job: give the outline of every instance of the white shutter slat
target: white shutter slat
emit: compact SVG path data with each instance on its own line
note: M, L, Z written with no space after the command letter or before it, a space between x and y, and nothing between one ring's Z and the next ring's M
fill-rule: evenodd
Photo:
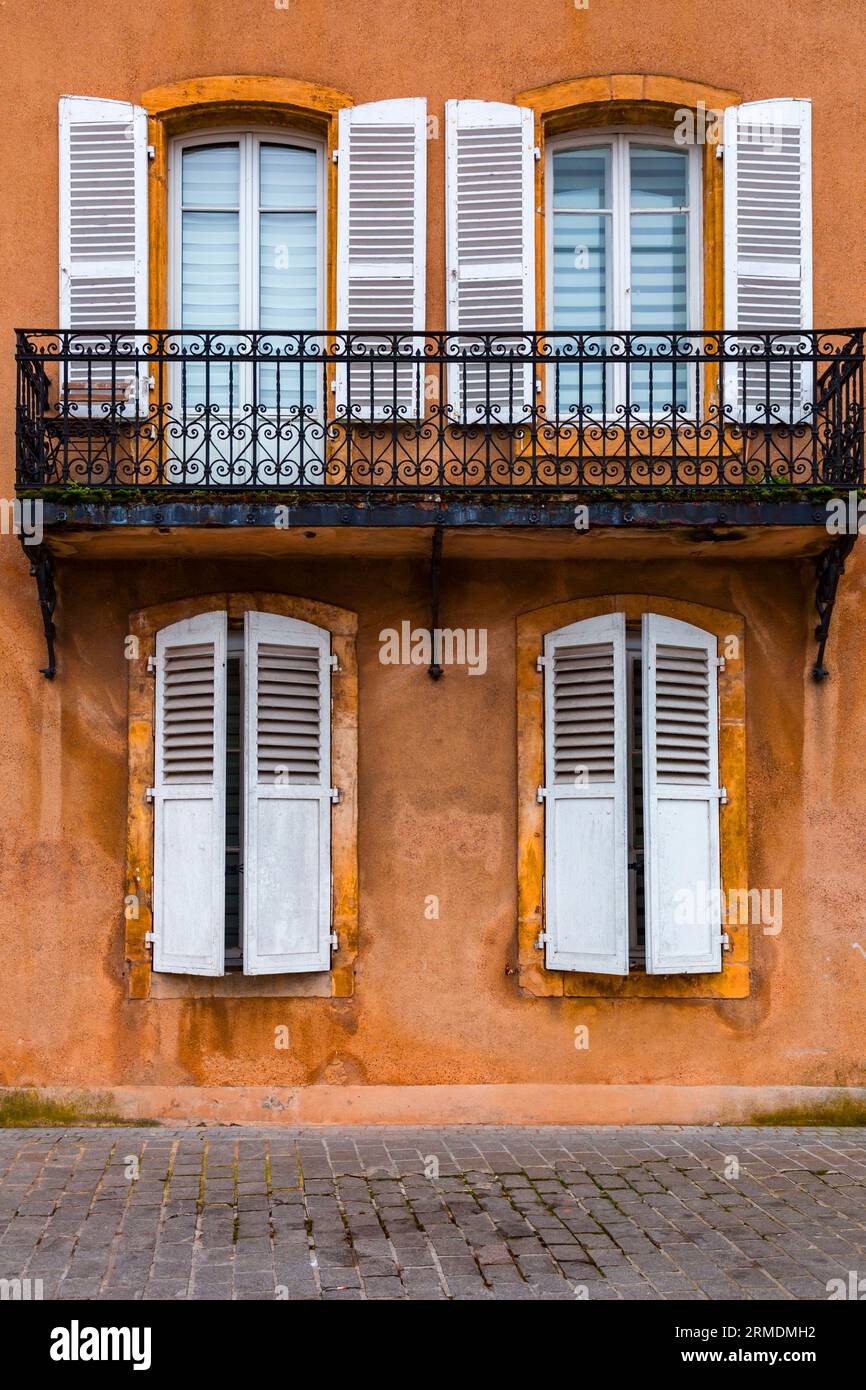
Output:
M330 966L331 899L330 872L330 634L308 623L268 613L248 612L245 619L246 729L244 843L244 971L253 975L327 970Z
M382 358L371 366L367 361L337 365L337 410L361 419L417 418L424 411L420 368L409 361L394 366L388 338L377 337L375 332L407 334L400 347L403 352L421 351L425 323L426 273L426 98L383 101L345 109L339 114L338 184L337 329L361 334L354 345Z
M479 333L516 334L495 344L497 352L517 351L527 343L521 335L533 329L535 317L534 242L534 117L531 110L502 103L451 100L446 105L446 198L448 330L467 335L459 340L462 349L479 351ZM454 414L467 421L490 418L507 422L527 418L533 399L534 365L506 362L449 365L449 403Z
M211 612L170 625L156 634L153 928L154 934L153 968L158 972L204 975L224 974L225 888L226 613Z
M628 890L627 867L628 821L626 747L626 671L624 614L616 613L578 622L545 636L545 899L546 967L624 976L628 971Z
M103 352L89 367L85 360L71 363L65 383L67 400L77 416L106 416L110 410L130 416L147 409L148 364L119 360L114 369L106 358L104 330L146 329L148 316L147 111L130 103L85 97L61 97L59 107L60 327L75 333L72 352ZM141 346L132 335L118 344L124 354Z
M643 620L644 802L646 936L646 969L649 974L709 973L721 970L721 929L718 742L717 639L713 634L678 620L647 613Z
M792 336L777 339L780 350L800 342L796 331L812 327L811 103L807 100L775 99L726 108L724 122L725 327L730 330L743 330L742 346L745 352L759 341L748 337L748 330L791 331ZM780 359L768 368L762 360L742 366L732 361L725 368L725 396L737 419L749 421L776 420L782 423L800 418L813 397L812 364ZM768 383L770 410L767 414Z

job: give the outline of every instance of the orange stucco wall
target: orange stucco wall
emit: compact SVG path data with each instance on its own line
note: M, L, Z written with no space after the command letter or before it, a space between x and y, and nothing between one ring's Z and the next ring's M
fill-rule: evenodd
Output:
M418 558L328 557L311 542L309 559L60 561L60 677L51 685L37 674L44 657L34 587L15 537L0 537L3 718L0 722L0 1085L163 1089L162 1098L184 1087L294 1088L321 1084L322 1094L371 1088L365 1119L393 1114L372 1087L521 1087L521 1117L557 1118L550 1086L860 1086L866 959L866 889L862 875L866 704L858 680L866 662L866 567L855 553L842 586L828 655L833 678L820 688L811 684L811 567L793 560L740 560L716 547L703 558L611 559L445 558L442 623L489 630L488 674L474 679L455 669L435 686L421 668L379 665L379 630L426 622L427 568ZM289 76L342 89L359 101L425 94L434 117L450 96L510 100L518 90L599 72L660 72L740 91L744 97L811 96L814 103L815 323L825 327L866 322L866 198L850 171L866 165L861 73L844 55L864 50L866 11L856 3L731 4L698 14L688 3L593 0L581 11L566 0L448 0L434 4L291 0L286 11L265 0L154 0L145 8L69 0L65 4L5 6L1 13L0 236L5 285L0 308L0 490L11 497L14 462L13 327L56 323L56 101L61 92L137 99L145 89L190 76L236 72ZM752 928L750 996L728 1000L540 998L521 993L513 973L517 955L515 664L516 616L547 604L613 591L658 593L742 614L746 629L749 871L752 886L784 889L784 929L775 937ZM126 829L126 674L123 647L130 612L147 605L229 588L283 591L358 612L360 946L351 998L129 999L124 975L123 906ZM444 324L443 140L429 145L428 323ZM499 1116L473 1089L463 1119ZM574 1048L575 1025L589 1025L590 1049ZM274 1028L287 1023L291 1047L275 1049ZM440 897L439 921L425 919L425 898Z

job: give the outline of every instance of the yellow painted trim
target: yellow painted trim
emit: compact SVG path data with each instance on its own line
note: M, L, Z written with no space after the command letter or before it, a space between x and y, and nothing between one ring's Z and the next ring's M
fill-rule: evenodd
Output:
M537 803L536 789L544 783L544 717L543 676L535 667L545 634L573 622L615 611L625 612L627 621L638 621L646 611L681 619L716 634L727 659L718 679L720 722L719 740L720 780L727 790L728 803L720 808L722 891L748 888L746 784L744 621L740 615L676 599L652 595L610 594L562 602L521 615L517 621L518 882L518 980L522 988L535 996L618 998L664 998L733 999L749 995L749 946L747 925L727 925L732 949L723 953L722 971L712 975L653 976L634 972L624 978L546 969L535 943L543 925L544 849L544 808ZM724 639L737 638L737 657L728 655Z
M242 620L245 611L265 611L310 622L330 632L338 667L332 676L331 754L333 783L340 788L340 800L332 807L332 922L339 942L329 974L331 997L349 997L354 991L354 964L358 949L357 775L358 684L356 646L358 619L354 612L310 599L266 592L207 594L138 610L130 615L129 634L138 639L137 656L128 662L128 763L127 898L137 900L137 916L126 916L126 953L130 998L148 999L151 982L151 951L144 934L152 930L153 808L146 798L146 789L154 783L155 678L147 669L148 657L154 653L156 631L172 623L209 611L226 611L229 620ZM306 993L306 976L298 976L298 994Z

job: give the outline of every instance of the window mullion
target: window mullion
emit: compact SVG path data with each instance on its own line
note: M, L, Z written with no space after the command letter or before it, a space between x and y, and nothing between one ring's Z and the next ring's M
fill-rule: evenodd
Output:
M242 138L242 152L240 190L241 226L241 329L255 330L259 323L256 298L258 243L257 230L258 187L256 165L256 137L248 131ZM241 400L245 403L251 402L253 395L253 363L246 361L241 370L242 385Z
M615 315L615 327L627 332L631 327L630 285L631 281L630 252L630 221L629 217L630 199L628 169L629 145L627 135L620 134L615 137L613 178L614 268L613 306ZM617 404L627 403L628 363L615 365L614 372L614 399Z

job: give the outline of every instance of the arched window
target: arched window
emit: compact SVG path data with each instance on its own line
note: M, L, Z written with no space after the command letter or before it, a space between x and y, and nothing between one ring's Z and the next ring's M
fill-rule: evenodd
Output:
M320 329L325 321L325 145L313 136L267 128L200 132L173 140L169 157L169 326L210 335L210 350L227 351L239 340L231 331L273 331L272 350L279 352L289 334ZM211 407L233 405L254 401L258 406L273 407L276 396L276 368L262 364L254 381L252 365L241 363L232 368L189 363L182 389L187 406L205 398ZM301 384L280 372L281 403L288 405L286 390L298 392Z
M702 317L701 148L678 144L670 131L624 127L551 137L546 150L547 324L564 333L627 332L642 334L635 351L651 352L663 333L699 329ZM602 365L565 368L560 380L560 411L577 407L599 411L604 398L609 413L613 402L626 402L644 412L670 402L689 407L689 374L685 366L678 368L675 389L671 368L664 365L663 348L653 365L626 362L609 365L604 383Z

